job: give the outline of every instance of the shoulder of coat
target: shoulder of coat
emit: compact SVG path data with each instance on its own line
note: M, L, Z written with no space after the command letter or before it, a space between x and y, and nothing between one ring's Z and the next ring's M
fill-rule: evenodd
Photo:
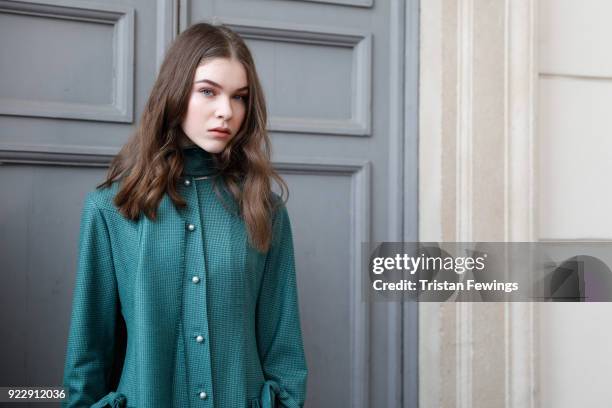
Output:
M288 211L286 205L281 196L274 192L272 192L272 221L273 225L277 225L285 220L288 216Z
M115 211L118 210L114 204L113 200L119 189L119 182L114 181L110 187L102 188L97 188L91 191L87 195L87 200L90 200L100 209Z

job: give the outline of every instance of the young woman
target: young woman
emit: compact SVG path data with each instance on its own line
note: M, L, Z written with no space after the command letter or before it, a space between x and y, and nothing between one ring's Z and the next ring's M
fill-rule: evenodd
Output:
M291 229L287 211L280 197L271 191L271 180L277 181L285 196L286 186L270 165L265 102L252 57L243 40L228 28L199 23L180 34L167 53L136 131L111 164L106 181L86 196L81 221L78 266L63 383L69 395L64 407L214 407L218 408L265 407L302 407L305 399L307 371L300 327Z

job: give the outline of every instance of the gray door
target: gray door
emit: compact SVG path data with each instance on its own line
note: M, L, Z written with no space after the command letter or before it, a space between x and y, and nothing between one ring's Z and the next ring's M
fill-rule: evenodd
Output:
M307 407L400 407L402 397L401 311L398 304L368 304L361 300L361 243L366 241L401 240L403 235L415 237L414 209L416 204L414 177L417 167L415 159L405 163L410 177L403 181L404 100L403 89L416 94L414 83L404 89L404 31L417 8L406 11L404 2L387 0L257 1L208 0L184 2L180 28L201 20L218 20L238 31L253 50L268 102L275 163L290 186L289 210L294 230L301 311L309 373ZM409 231L402 231L405 205L409 208L405 215ZM410 139L406 147L413 153L415 144ZM413 55L417 44L409 43Z
M361 242L416 239L416 99L417 1L389 0L226 0L220 1L126 0L98 3L75 0L37 2L0 1L0 180L3 193L0 209L0 249L2 281L0 323L2 330L0 385L60 385L75 269L80 208L84 194L102 179L110 158L126 140L144 104L165 47L176 32L199 20L220 21L240 32L253 51L268 100L275 164L290 186L289 210L294 231L301 313L309 372L307 407L416 407L416 338L415 308L401 309L400 304L366 304L361 297Z

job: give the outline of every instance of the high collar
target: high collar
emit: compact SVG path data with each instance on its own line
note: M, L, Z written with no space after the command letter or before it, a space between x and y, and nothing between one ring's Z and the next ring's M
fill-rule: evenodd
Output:
M190 176L202 176L211 175L219 172L215 166L215 162L212 154L196 145L190 145L181 148L183 153L184 161L183 175Z

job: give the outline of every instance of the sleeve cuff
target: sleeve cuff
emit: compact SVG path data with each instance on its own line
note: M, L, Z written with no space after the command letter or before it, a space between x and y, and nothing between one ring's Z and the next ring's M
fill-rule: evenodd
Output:
M285 389L281 388L277 382L273 380L267 380L263 385L260 398L260 408L280 408L275 405L277 397L280 402L283 408L302 408Z
M126 397L121 393L115 392L117 391L112 391L103 398L94 404L91 408L104 408L108 407L115 408L124 408L126 405Z

